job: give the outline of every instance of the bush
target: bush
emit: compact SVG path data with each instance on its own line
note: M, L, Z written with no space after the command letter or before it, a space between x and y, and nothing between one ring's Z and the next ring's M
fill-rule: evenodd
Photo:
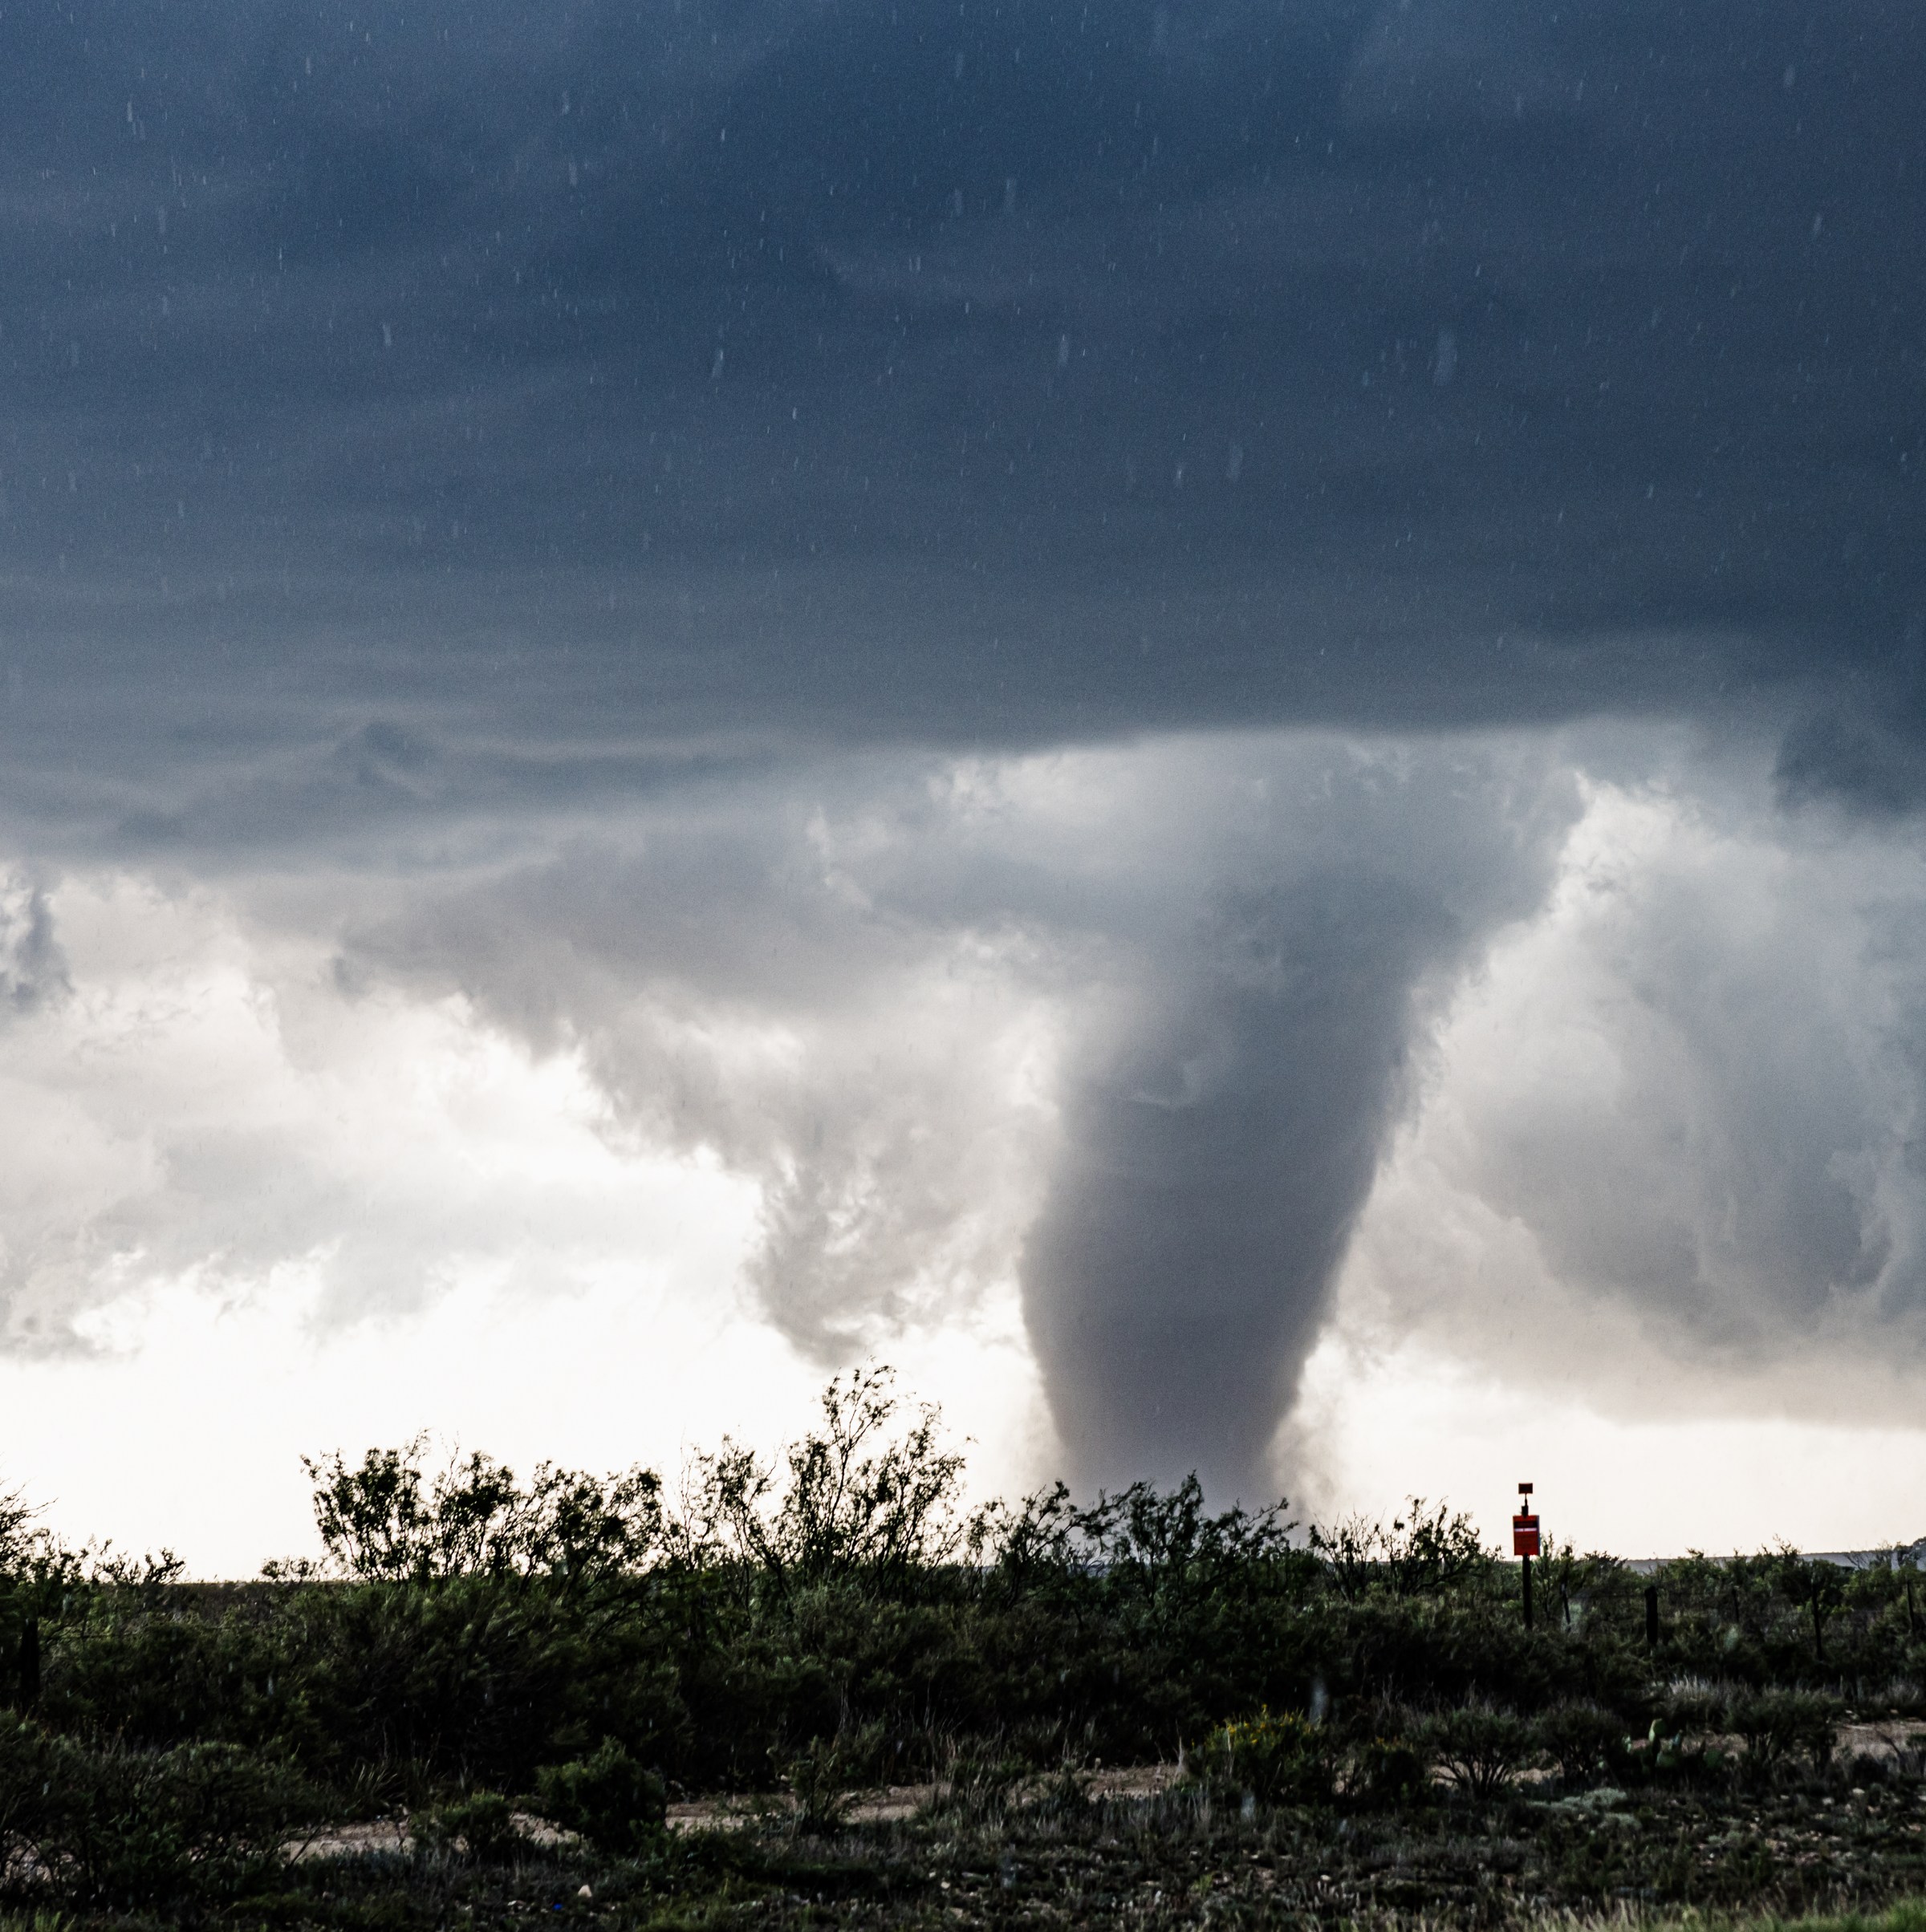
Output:
M55 1891L84 1902L132 1907L233 1898L278 1870L280 1845L290 1824L311 1807L306 1791L286 1769L230 1743L189 1743L159 1752L53 1736L28 1720L12 1717L0 1723L0 1827L47 1876Z
M1423 1754L1405 1739L1375 1735L1365 1740L1355 1751L1346 1788L1347 1796L1355 1804L1371 1808L1390 1808L1416 1802L1423 1797L1428 1787L1428 1768Z
M607 1739L590 1758L542 1768L536 1775L536 1796L543 1816L579 1835L598 1851L616 1856L636 1856L660 1840L666 1824L666 1789L661 1777L636 1760L619 1742Z
M29 1719L10 1713L0 1713L0 1841L24 1839L30 1842L38 1838L51 1812L48 1797L57 1747L40 1725Z
M1841 1708L1836 1699L1803 1690L1770 1690L1735 1695L1726 1707L1725 1723L1745 1743L1745 1766L1755 1772L1769 1772L1802 1755L1818 1768L1830 1761Z
M429 1845L465 1852L470 1857L485 1864L505 1864L522 1849L526 1841L510 1800L498 1792L479 1788L463 1798L437 1808L425 1820L418 1835Z
M1626 1751L1625 1725L1613 1712L1591 1702L1568 1701L1554 1705L1541 1716L1533 1727L1536 1744L1556 1764L1562 1781L1575 1787L1607 1779L1622 1770Z
M808 1747L789 1758L782 1766L782 1776L794 1800L795 1828L808 1834L837 1830L844 1822L873 1757L876 1739L868 1730L855 1739L840 1733L833 1738L813 1739Z
M1310 1536L1310 1548L1324 1564L1331 1581L1347 1599L1354 1600L1375 1587L1399 1597L1436 1593L1492 1566L1492 1555L1484 1548L1468 1516L1414 1496L1408 1500L1404 1514L1387 1525L1355 1516L1331 1527L1313 1526Z
M0 1762L40 1765L62 1735L101 1778L100 1738L173 1789L159 1759L190 1739L299 1766L353 1810L429 1803L460 1780L501 1793L545 1789L544 1808L612 1842L640 1842L660 1797L640 1763L692 1789L752 1792L785 1773L806 1824L833 1822L852 1787L941 1778L949 1754L966 1767L955 1803L1000 1807L999 1787L1067 1761L1145 1762L1191 1739L1198 1776L1244 1791L1325 1798L1342 1757L1347 1803L1425 1792L1411 1752L1470 1792L1499 1789L1537 1750L1571 1784L1706 1775L1729 1730L1744 1732L1752 1772L1827 1755L1832 1707L1803 1690L1822 1672L1866 1707L1925 1705L1926 1641L1917 1569L1838 1571L1776 1555L1679 1559L1657 1573L1666 1615L1657 1650L1644 1642L1644 1578L1604 1557L1546 1557L1545 1601L1570 1613L1523 1630L1512 1570L1496 1565L1462 1518L1432 1503L1294 1544L1284 1508L1213 1513L1195 1479L1076 1501L1063 1485L964 1522L958 1466L929 1412L899 1403L880 1370L832 1386L819 1427L773 1461L732 1450L696 1461L676 1504L645 1471L595 1479L543 1466L527 1481L475 1455L437 1470L413 1445L315 1464L315 1506L331 1562L250 1585L183 1585L165 1560L143 1567L63 1554L0 1492L0 1691L26 1695L29 1624L39 1641L36 1727L0 1735ZM43 1771L0 1790L0 1832L42 1831ZM1213 1727L1259 1708L1328 1713L1330 1741L1292 1717Z
M1254 1718L1222 1725L1206 1739L1199 1753L1202 1776L1213 1788L1239 1794L1248 1792L1265 1803L1319 1803L1330 1800L1335 1782L1335 1753L1325 1730L1296 1713L1274 1714L1264 1708Z
M1531 1754L1534 1743L1529 1727L1514 1713L1485 1704L1469 1704L1436 1715L1424 1723L1420 1740L1432 1759L1459 1791L1477 1800L1489 1799L1505 1788Z

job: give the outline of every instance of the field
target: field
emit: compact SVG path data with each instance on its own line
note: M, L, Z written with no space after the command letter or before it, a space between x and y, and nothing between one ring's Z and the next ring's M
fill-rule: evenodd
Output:
M193 1584L165 1557L133 1561L64 1548L16 1501L0 1517L0 1820L5 1901L17 1924L436 1926L552 1920L602 1925L1340 1924L1736 1922L1899 1910L1926 1893L1926 1650L1909 1556L1843 1568L1785 1550L1672 1562L1648 1578L1610 1557L1550 1548L1536 1568L1538 1628L1523 1627L1518 1567L1483 1549L1462 1517L1416 1501L1395 1521L1295 1527L1279 1511L1211 1512L1194 1487L1135 1488L1080 1507L1061 1488L968 1516L934 1415L904 1407L878 1372L831 1386L819 1429L768 1466L729 1444L693 1463L672 1502L647 1471L603 1478L543 1467L525 1482L482 1456L432 1469L420 1444L311 1464L325 1561L282 1565L250 1584Z

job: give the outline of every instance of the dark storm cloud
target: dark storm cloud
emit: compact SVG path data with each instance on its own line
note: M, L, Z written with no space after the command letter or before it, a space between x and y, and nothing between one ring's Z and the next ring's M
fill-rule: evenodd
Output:
M185 729L247 742L266 704L275 735L431 712L453 733L579 741L623 705L635 733L1027 738L1229 718L1341 718L1401 725L1718 702L1738 692L1846 677L1845 707L1916 702L1905 628L1926 604L1915 534L1926 412L1920 232L1926 32L1910 9L1497 4L744 6L663 2L527 14L511 6L117 6L14 10L1 21L4 638L34 731L59 730L67 684L137 694L118 724L165 789Z
M1003 749L1229 724L1431 732L1637 712L1778 738L1782 803L1904 814L1921 797L1920 473L1926 460L1926 25L1911 6L1302 1L663 1L560 6L100 2L0 13L0 798L35 847L199 868L339 862L449 867L622 800L690 815L798 757L877 746ZM1264 852L1157 874L1164 907L1087 913L1078 864L895 881L889 903L929 928L1103 927L1124 1019L1079 1046L1062 1098L1069 1136L1030 1252L1030 1319L1067 1436L1091 1468L1199 1455L1241 1482L1295 1372L1399 1102L1415 1003L1542 884L1493 805L1437 821L1379 817L1317 868ZM869 1147L860 1086L842 1082L849 1138L798 1167L815 1098L785 1088L728 1129L750 1167L802 1177L769 1212L821 1247L847 1194L908 1173L893 1253L952 1212L906 1114ZM739 893L694 865L693 959L773 956L790 931L791 882ZM514 964L485 927L440 940L457 981L513 1012ZM834 1326L851 1287L795 1260L792 1330ZM598 946L594 880L556 890L555 944ZM550 1037L590 1036L624 998L583 982ZM676 933L648 915L617 951L649 984ZM626 1102L671 1062L653 1048L602 1070ZM831 982L881 942L844 925ZM1160 1423L1144 1378L1154 1361L1180 1418Z

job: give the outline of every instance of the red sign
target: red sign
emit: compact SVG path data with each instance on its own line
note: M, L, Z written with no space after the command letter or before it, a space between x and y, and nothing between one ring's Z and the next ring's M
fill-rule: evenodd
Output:
M1539 1522L1536 1513L1521 1513L1513 1517L1513 1540L1514 1556L1522 1557L1535 1557L1540 1553Z

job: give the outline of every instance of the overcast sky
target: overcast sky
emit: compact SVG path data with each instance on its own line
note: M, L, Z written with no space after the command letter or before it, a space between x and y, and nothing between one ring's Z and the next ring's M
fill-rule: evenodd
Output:
M98 0L0 12L0 1466L61 1522L238 1572L307 1536L298 1453L437 1430L505 1455L664 1465L726 1429L773 1443L833 1370L880 1357L948 1407L985 1487L1202 1473L1215 1492L1333 1510L1444 1490L1495 1527L1515 1480L1535 1475L1552 1528L1628 1548L1916 1536L1926 1332L1926 24L1908 1L1649 0L595 0L531 11L506 0Z

